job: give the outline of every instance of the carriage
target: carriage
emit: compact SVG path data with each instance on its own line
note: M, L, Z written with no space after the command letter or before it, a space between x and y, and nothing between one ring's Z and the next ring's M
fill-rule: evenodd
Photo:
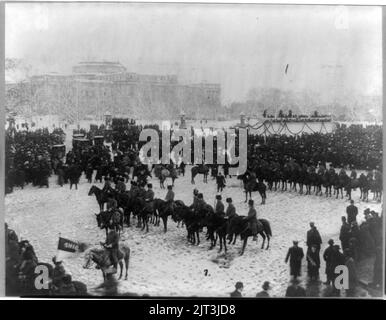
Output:
M52 157L54 157L58 159L63 159L66 153L66 148L64 144L55 144L57 145L53 145L52 148L51 153Z
M73 149L84 149L92 145L91 141L89 139L83 138L73 138L72 143Z

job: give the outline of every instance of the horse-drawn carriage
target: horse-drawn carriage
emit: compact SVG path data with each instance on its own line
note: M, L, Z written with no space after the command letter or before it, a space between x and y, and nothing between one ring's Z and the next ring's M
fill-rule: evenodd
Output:
M63 159L66 153L66 148L64 144L55 144L57 145L53 145L51 151L51 156L60 160L61 159Z
M73 138L72 143L73 149L84 149L92 145L91 141L89 139L83 138Z

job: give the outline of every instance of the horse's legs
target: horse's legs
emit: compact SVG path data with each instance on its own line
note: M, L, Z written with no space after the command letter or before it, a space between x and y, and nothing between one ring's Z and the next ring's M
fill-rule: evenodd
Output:
M242 249L240 253L240 255L243 255L246 247L248 237L246 235L243 243Z
M127 280L128 276L129 259L130 258L129 254L130 256L130 250L124 258L125 262L125 269L126 267L125 276L125 280Z
M164 216L162 216L162 218L164 226L164 231L166 234L167 230L167 222L168 216L166 215Z
M266 250L270 249L269 248L270 240L270 236L267 234L266 233L267 239L267 245Z
M226 232L222 235L222 239L220 236L220 244L222 240L223 241L225 254L227 252L226 241Z
M199 234L199 230L196 231L197 237L197 245L201 244L200 243Z
M123 263L121 259L119 262L120 272L120 274L118 280L120 280L122 276L123 268Z
M259 234L262 236L263 240L262 244L261 249L264 249L265 239L266 241L266 236L265 236L263 231Z

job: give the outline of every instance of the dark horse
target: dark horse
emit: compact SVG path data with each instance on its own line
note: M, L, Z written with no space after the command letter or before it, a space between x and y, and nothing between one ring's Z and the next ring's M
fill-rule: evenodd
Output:
M159 226L160 221L160 217L162 219L164 227L164 232L167 232L167 226L168 216L172 216L173 211L170 206L165 200L156 198L154 201L154 209L158 214L156 217L156 221L155 226Z
M104 211L103 210L104 203L107 203L108 201L108 195L101 189L94 185L90 188L88 195L91 196L94 194L96 197L98 204L100 208L100 211Z
M110 259L109 252L105 249L98 248L94 247L87 250L85 254L85 262L82 268L88 269L93 261L96 265L96 269L101 269L104 279L106 279L106 274L108 270L112 265L112 263ZM119 279L121 279L123 271L123 261L125 262L125 266L126 270L125 275L125 280L127 280L130 255L130 248L125 245L120 245L118 253L118 263L120 267L120 274Z
M248 171L242 175L238 176L238 179L242 180L243 182L244 191L246 196L245 202L247 202L248 198L248 194L250 199L252 198L252 192L257 191L258 191L262 199L262 200L261 204L265 204L266 196L266 185L262 182L261 181L257 182L255 177L250 173Z
M181 201L179 200L175 201L176 206L172 214L172 217L175 222L183 221L185 223L187 231L187 239L191 244L195 244L199 245L200 241L199 237L199 233L201 226L201 217L193 213L192 210Z
M106 233L106 239L108 235L108 229L117 231L120 235L120 231L123 230L123 214L120 210L116 210L113 212L107 211L103 211L98 214L95 214L96 216L98 227L101 229L105 229Z
M240 255L243 255L247 244L248 237L252 236L252 233L244 216L238 216L233 218L230 222L230 232L229 232L231 236L235 236L239 235L243 241L243 246L240 252ZM261 234L263 241L261 248L264 249L265 239L267 238L268 243L267 244L266 251L269 247L270 241L270 237L272 237L272 233L269 221L265 219L258 219L258 223L257 234Z
M218 238L219 240L220 247L219 252L223 251L222 250L222 246L224 245L224 249L225 253L227 252L226 241L227 230L228 220L224 217L223 216L213 212L206 216L204 220L204 224L206 225L208 232L208 237L211 241L211 244L210 249L214 248L216 246L217 240Z
M197 166L193 166L191 169L191 183L194 184L196 184L195 183L194 179L197 174L203 174L203 182L206 183L207 183L207 179L209 174L209 167L205 165L199 165Z

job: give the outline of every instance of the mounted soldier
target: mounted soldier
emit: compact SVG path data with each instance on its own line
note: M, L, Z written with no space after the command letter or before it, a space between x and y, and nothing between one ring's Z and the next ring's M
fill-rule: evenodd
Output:
M257 217L257 213L255 208L254 207L254 202L253 200L249 200L248 203L249 207L248 216L245 218L248 222L248 228L250 229L253 236L253 241L257 241L257 236L258 228L257 223L258 225Z
M105 177L105 181L102 191L109 196L113 196L114 192L114 190L111 185L111 182L109 177Z
M220 216L224 216L226 214L224 213L225 209L224 204L223 204L221 195L216 195L216 200L215 213Z
M119 244L119 236L117 232L113 230L111 230L108 234L106 241L107 242L100 242L100 243L104 248L108 250L109 256L110 259L114 269L112 273L116 273L117 271L118 260Z
M126 190L126 185L124 181L126 180L122 177L120 177L120 179L119 177L116 185L115 188L118 193L124 193Z
M174 211L174 199L175 195L173 190L171 189L174 188L170 185L168 185L167 188L168 189L167 193L165 197L165 200L167 204L166 211L168 208L171 212L172 214Z
M148 210L146 211L152 212L153 210L154 192L152 189L152 184L150 183L148 184L147 185L147 189L144 194L145 207L144 209Z

